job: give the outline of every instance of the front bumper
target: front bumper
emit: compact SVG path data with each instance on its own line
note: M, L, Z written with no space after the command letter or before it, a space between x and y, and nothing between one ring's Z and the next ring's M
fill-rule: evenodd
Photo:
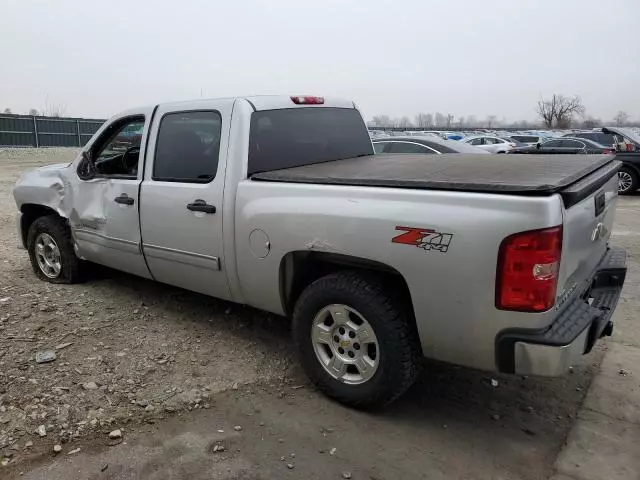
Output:
M572 364L582 355L590 352L597 340L612 333L613 325L611 318L620 296L626 274L626 250L616 247L609 249L582 290L576 293L575 298L560 310L556 319L550 326L538 330L528 329L509 329L501 331L496 338L496 360L500 372L528 375L558 376L567 372Z

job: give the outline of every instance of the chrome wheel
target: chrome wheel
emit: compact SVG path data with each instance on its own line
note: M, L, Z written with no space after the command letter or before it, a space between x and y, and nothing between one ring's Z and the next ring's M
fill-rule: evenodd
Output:
M326 371L334 378L346 384L356 385L364 383L372 378L376 371L380 362L380 352L377 338L373 329L367 320L357 311L343 304L332 304L320 310L313 320L311 336L316 356Z
M618 191L621 193L627 192L631 187L633 183L633 179L630 173L623 171L618 171Z
M48 233L41 233L36 237L35 246L35 255L38 266L44 275L50 278L56 278L60 275L61 269L61 257L59 248L54 239Z

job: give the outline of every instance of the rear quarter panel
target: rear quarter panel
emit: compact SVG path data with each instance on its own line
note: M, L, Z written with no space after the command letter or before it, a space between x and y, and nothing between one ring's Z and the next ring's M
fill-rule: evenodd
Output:
M237 263L240 288L245 302L255 307L282 314L279 276L281 260L290 252L311 250L338 253L377 261L397 270L404 278L409 287L424 355L431 358L486 369L495 369L494 344L496 333L507 327L535 328L550 324L552 313L528 314L500 311L495 308L495 283L497 255L501 241L511 233L557 225L563 221L560 197L526 197L400 189L263 182L244 180L238 186L235 212ZM414 227L451 235L447 251L392 242L393 238L403 233L396 227ZM249 237L253 230L263 230L271 243L267 257L258 258L250 246Z

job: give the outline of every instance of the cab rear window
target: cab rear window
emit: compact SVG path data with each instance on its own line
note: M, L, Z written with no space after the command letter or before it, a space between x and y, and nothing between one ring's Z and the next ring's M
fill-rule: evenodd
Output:
M315 107L272 110L254 112L251 119L248 167L248 174L269 171L373 154L373 147L366 127L360 114L356 109Z

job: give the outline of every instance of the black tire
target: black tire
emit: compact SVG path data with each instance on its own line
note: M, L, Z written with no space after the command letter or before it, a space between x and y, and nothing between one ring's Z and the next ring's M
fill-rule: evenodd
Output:
M639 182L637 173L632 169L628 167L624 166L619 170L619 174L628 174L631 179L631 183L629 187L625 189L621 189L619 183L618 188L618 193L621 195L626 195L635 192L638 188L638 184Z
M403 394L414 382L420 370L421 352L411 310L406 307L407 301L403 301L388 288L381 279L356 272L342 272L327 275L315 281L304 290L296 303L293 315L293 336L303 368L318 388L330 397L344 404L360 408L379 407L390 403ZM330 376L316 355L311 337L312 321L322 309L331 304L343 304L358 311L369 323L376 335L380 351L378 368L372 377L365 382L357 385L347 384Z
M71 234L65 220L54 215L37 218L33 223L29 229L27 237L27 247L32 267L35 273L40 279L51 283L62 284L70 284L79 282L81 278L80 270L81 262L75 254ZM40 269L36 256L35 247L36 239L40 233L45 233L52 237L58 247L60 254L60 261L61 267L59 275L55 277L48 276Z

